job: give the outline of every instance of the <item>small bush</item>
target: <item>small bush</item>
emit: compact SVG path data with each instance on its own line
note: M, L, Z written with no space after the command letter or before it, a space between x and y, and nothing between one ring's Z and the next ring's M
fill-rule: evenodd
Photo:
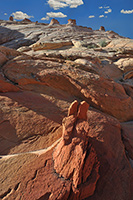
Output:
M99 46L94 43L90 43L92 44L88 44L87 48L89 49L94 48L99 48L97 47Z
M101 40L99 43L101 47L106 47L108 43L104 40Z

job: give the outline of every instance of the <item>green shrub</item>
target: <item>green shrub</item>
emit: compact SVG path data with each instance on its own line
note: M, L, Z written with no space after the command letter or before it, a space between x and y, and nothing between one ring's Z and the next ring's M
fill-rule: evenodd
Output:
M108 43L104 40L101 40L99 43L101 47L106 47Z
M89 49L94 48L98 48L98 45L94 43L89 43L91 44L88 44L87 48Z

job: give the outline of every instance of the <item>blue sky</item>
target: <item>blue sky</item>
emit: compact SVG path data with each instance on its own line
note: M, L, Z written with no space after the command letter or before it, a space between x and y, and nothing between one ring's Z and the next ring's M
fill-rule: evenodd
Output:
M47 23L53 18L58 19L61 24L66 24L68 19L76 19L78 25L84 25L82 26L92 27L94 30L99 29L100 26L104 26L106 30L112 30L118 33L123 36L133 38L133 0L0 0L0 19L8 20L10 15L13 15L15 20L21 20L25 18L29 18L33 21L37 21Z

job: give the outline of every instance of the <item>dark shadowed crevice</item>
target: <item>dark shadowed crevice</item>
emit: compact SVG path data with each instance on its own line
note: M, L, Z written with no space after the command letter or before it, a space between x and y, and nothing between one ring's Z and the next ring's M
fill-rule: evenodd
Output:
M8 190L1 195L0 194L0 198L4 198L5 197L11 192L11 188L8 189Z
M36 200L48 200L50 195L51 195L51 192L47 192L46 194L42 196L38 199Z

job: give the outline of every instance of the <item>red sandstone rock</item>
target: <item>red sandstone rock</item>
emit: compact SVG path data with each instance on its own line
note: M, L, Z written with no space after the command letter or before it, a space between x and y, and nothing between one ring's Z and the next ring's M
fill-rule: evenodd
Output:
M2 53L3 54L2 57L4 56L4 60L6 60L4 62L8 60L9 59L11 59L17 56L21 55L21 53L13 49L7 48L9 47L0 46L0 53ZM6 56L7 58L8 59L5 58ZM0 55L1 55L2 54L0 54ZM3 58L2 59L3 61ZM1 62L1 61L0 60L0 62ZM3 62L3 64L4 64L4 63Z
M104 26L101 26L99 30L101 31L105 31L105 30Z
M61 134L62 129L60 126L62 119L65 115L65 111L69 104L68 102L73 100L71 98L62 93L60 93L56 90L52 89L48 87L42 87L42 90L37 87L35 92L28 91L4 93L0 94L0 154L10 154L15 153L26 152L40 149L45 148L49 146L62 136L62 132ZM14 91L10 85L2 90L7 90ZM2 82L2 86L7 84ZM62 100L62 96L64 96L65 100ZM48 94L44 94L43 89L46 93ZM53 97L51 100L51 95Z
M10 16L9 19L11 21L13 21L13 16Z
M53 18L50 23L49 25L52 25L59 24L59 21Z
M122 126L122 134L123 140L125 147L126 151L128 152L128 156L133 160L133 121L129 121L131 122L126 122L121 124Z
M1 173L0 186L0 197L13 200L21 198L22 200L29 199L35 200L40 199L54 200L58 199L63 200L81 200L85 199L94 200L101 200L103 199L114 200L118 199L123 200L131 200L132 188L132 170L126 157L121 139L120 129L120 125L117 120L97 111L89 110L88 113L88 122L80 119L75 120L75 116L71 115L64 119L64 123L63 124L65 132L69 133L70 139L69 143L65 144L65 140L64 136L56 148L53 155L54 159L54 164L52 158L53 148L39 156L32 153L23 154L9 158L4 158L0 159L0 171L5 173ZM58 172L54 171L55 165ZM64 177L60 177L61 174Z
M76 116L78 111L78 106L79 104L77 100L75 100L70 106L68 110L68 116L72 115Z
M80 120L75 118L73 114L63 120L63 133L62 140L56 148L53 154L54 164L54 168L59 177L63 177L67 180L71 180L73 185L71 194L69 198L74 200L81 199L90 198L91 200L98 199L98 200L107 198L111 200L119 197L122 199L130 198L131 193L127 191L125 196L117 190L121 191L122 185L119 181L124 174L120 164L126 165L126 171L129 166L125 154L122 154L120 158L119 151L123 149L123 145L121 141L120 129L120 125L118 121L114 119L109 117L103 116L99 113L96 113L90 110L88 122L80 119ZM112 174L116 167L115 162L117 163L117 168L120 163L119 169L121 168L118 175L118 172ZM132 174L131 177L126 177L126 181L131 181ZM118 188L116 189L114 179L117 180L116 182ZM113 191L110 198L110 191ZM132 173L130 168L128 173ZM113 153L114 149L115 145L115 154ZM92 123L92 127L88 125ZM115 143L117 140L117 148ZM102 184L106 181L107 180L106 184ZM124 185L124 191L126 186ZM111 183L112 189L110 186ZM111 188L108 190L107 188Z
M0 52L0 67L8 61L8 59L4 54Z
M63 176L65 179L69 179L72 181L73 185L73 192L78 194L79 192L80 194L80 198L86 198L90 196L94 193L97 181L99 178L99 164L95 150L90 144L87 148L88 142L89 126L88 122L82 120L86 120L87 111L89 106L86 102L82 102L79 107L79 110L77 116L71 115L63 120L63 133L62 140L58 146L57 147L53 154L54 164L54 168L59 175L59 176ZM72 107L76 105L77 107L77 103L76 101L70 106L69 111ZM80 189L80 184L86 184L81 188ZM87 153L88 149L90 152L88 157ZM90 176L90 178L88 182L87 179L89 176ZM93 168L93 173L92 171Z
M34 85L46 85L53 88L60 90L69 94L77 97L83 100L85 99L90 105L107 113L115 117L121 121L125 121L132 120L133 116L132 107L133 109L133 101L131 97L127 95L122 85L117 83L112 80L103 78L99 75L82 70L76 67L72 67L71 64L62 64L62 63L45 60L35 60L30 57L22 55L7 63L3 67L3 71L6 77L10 80L16 83L23 88L29 87L27 88L34 90ZM98 63L93 64L98 66ZM96 62L95 60L92 62Z
M2 75L1 73L0 75L0 92L15 92L19 91L19 88L12 84L6 81L6 80Z
M76 23L76 20L74 19L68 19L68 25L74 25L75 27Z
M26 18L21 21L25 22L31 22L31 20Z
M89 104L84 101L80 103L77 116L79 120L80 119L87 120L87 113L89 106Z

